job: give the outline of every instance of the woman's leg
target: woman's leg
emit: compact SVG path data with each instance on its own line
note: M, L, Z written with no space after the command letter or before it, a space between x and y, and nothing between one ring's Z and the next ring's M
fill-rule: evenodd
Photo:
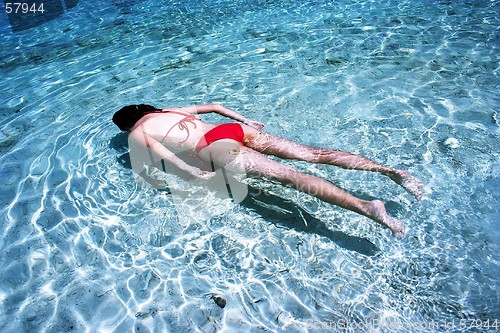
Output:
M314 196L324 201L358 213L390 228L395 236L401 238L404 233L404 227L401 221L391 218L387 213L383 203L378 200L368 201L357 198L337 187L331 183L318 177L300 172L293 168L269 159L265 155L246 147L241 147L238 154L227 164L228 158L217 152L217 148L213 147L213 153L212 157L215 164L222 165L226 168L238 172L243 172L250 176L261 177L267 177L278 181L284 185L290 185L298 190Z
M259 132L252 128L244 125L244 129L246 136L246 146L265 154L271 154L283 158L301 160L309 162L333 165L346 169L363 170L367 171L378 172L385 175L404 188L421 201L423 185L419 180L410 175L409 171L398 170L384 166L364 157L346 152L327 148L306 146L287 139L275 136L267 133Z

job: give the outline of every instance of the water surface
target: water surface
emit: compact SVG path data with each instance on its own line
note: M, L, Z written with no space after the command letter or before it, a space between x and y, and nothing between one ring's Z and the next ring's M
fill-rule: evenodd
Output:
M460 321L471 331L488 330L484 323L499 320L500 171L499 158L499 35L498 2L300 1L212 1L207 2L103 1L96 4L83 1L65 15L46 24L14 34L1 14L0 174L1 258L0 267L1 332L82 331L262 332L388 331L391 323L406 332L458 330ZM123 105L144 102L164 107L217 101L265 124L268 132L307 144L349 150L396 168L406 168L426 183L426 196L421 203L380 175L294 161L284 162L306 172L323 177L363 198L378 198L386 202L391 214L405 221L408 231L404 241L395 240L388 230L360 216L267 181L253 184L270 195L252 196L238 206L211 195L183 207L194 214L205 206L222 207L220 214L207 218L180 219L169 193L137 184L127 162L127 140L110 121L113 112ZM210 297L218 294L228 301L222 310ZM211 114L204 120L223 122Z

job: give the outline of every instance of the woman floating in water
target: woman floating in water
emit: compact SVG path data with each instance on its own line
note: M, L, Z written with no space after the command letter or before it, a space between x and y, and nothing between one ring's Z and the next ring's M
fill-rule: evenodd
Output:
M321 178L301 172L293 168L270 159L266 155L272 154L277 157L338 166L342 168L377 172L387 176L415 196L417 200L421 200L423 184L406 171L393 169L376 163L364 157L333 149L307 146L260 131L265 124L248 119L234 111L217 104L167 108L161 110L149 105L142 104L126 106L114 114L113 121L120 129L129 133L129 138L146 149L150 149L164 161L200 179L208 179L214 176L215 172L202 170L185 162L175 154L182 151L190 151L198 160L254 177L267 177L278 181L284 185L290 185L298 190L312 195L326 202L337 205L363 215L390 228L396 237L403 237L404 227L402 222L389 216L383 203L378 200L368 201L357 198ZM194 115L201 114L214 112L242 123L232 123L217 125L205 123Z

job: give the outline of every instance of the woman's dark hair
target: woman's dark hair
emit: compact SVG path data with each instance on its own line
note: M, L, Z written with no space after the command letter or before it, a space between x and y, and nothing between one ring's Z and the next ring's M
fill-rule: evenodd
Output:
M138 105L132 105L126 106L122 108L114 114L112 119L115 124L123 131L128 131L134 126L137 121L143 117L147 113L156 111L161 112L153 106L144 104L140 104Z

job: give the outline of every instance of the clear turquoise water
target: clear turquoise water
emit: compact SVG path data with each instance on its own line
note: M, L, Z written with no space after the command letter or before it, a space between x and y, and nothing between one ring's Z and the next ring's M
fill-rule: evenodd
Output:
M0 328L1 332L62 331L281 332L398 331L489 330L485 323L500 320L499 223L500 178L499 149L499 2L295 1L132 2L124 1L81 2L68 14L44 25L15 34L10 31L5 14L1 14L0 87L0 175L0 252ZM408 169L426 183L426 198L420 203L380 176L293 161L285 162L299 169L326 178L364 198L376 197L386 202L392 214L404 220L408 230L405 240L397 241L385 229L360 216L267 182L256 184L274 195L263 198L274 206L257 205L254 199L230 207L211 219L179 219L169 194L138 185L126 163L126 140L110 121L112 113L125 104L148 102L161 107L219 101L249 117L265 122L267 131L304 143L342 149L365 155L390 166ZM225 309L218 307L210 297L215 294L228 300ZM206 206L221 205L214 197L207 195Z

